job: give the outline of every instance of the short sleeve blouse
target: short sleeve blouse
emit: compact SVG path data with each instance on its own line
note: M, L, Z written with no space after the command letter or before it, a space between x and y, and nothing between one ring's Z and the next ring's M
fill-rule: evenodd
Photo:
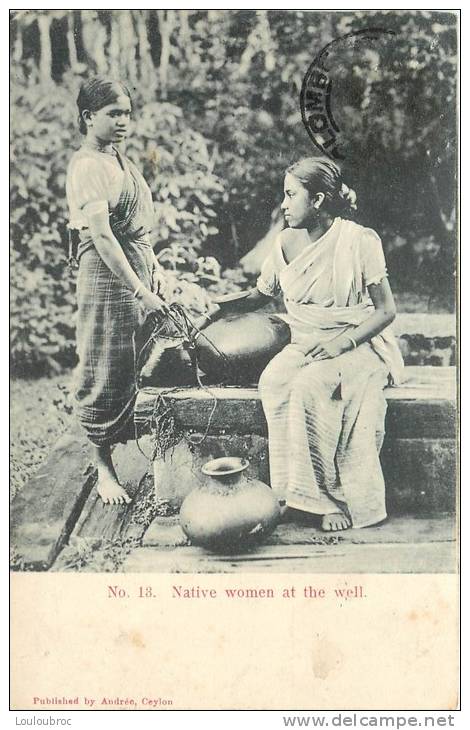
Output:
M275 242L270 253L263 263L260 274L257 280L257 289L263 294L270 297L277 297L281 292L281 287L279 279L279 275L281 267L280 254L281 249L278 238Z
M370 285L379 283L388 275L381 240L374 230L357 226L361 229L359 240L359 254L363 285L363 292L366 293L366 288ZM281 293L280 273L286 266L282 254L281 233L272 248L270 253L263 263L260 275L257 281L257 287L260 292L271 297L275 297ZM333 266L333 257L330 265ZM333 248L331 254L333 256Z
M373 229L365 228L363 231L360 242L360 250L361 268L365 286L380 283L383 278L387 276L387 270L381 239Z
M68 167L66 185L66 192L69 211L69 227L75 229L88 228L88 216L94 213L111 210L117 205L122 187L124 177L124 173L117 159L111 155L83 148L72 156Z

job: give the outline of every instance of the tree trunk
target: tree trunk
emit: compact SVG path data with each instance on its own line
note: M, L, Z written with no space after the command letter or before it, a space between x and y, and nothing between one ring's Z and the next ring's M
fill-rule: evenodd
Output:
M189 44L191 40L191 36L189 24L188 20L189 12L186 8L178 11L179 15L179 31L180 45L183 51L186 51Z
M137 11L136 18L136 28L138 43L140 63L139 65L140 79L142 84L145 89L149 89L152 84L154 70L147 28L148 10Z
M78 57L75 39L74 28L74 20L73 11L70 11L67 17L67 30L66 34L69 53L69 61L71 69L74 69L77 65L78 61Z
M167 88L168 74L171 52L171 45L170 38L175 25L175 12L171 10L157 10L161 40L160 72L161 98L166 100L167 94Z
M39 42L40 54L39 67L40 77L43 82L51 81L52 63L52 50L50 34L51 19L47 14L42 14L38 16Z
M23 57L23 38L22 29L18 23L16 26L16 34L12 56L13 63L18 64L22 63Z
M135 14L142 11L132 11L130 12L119 12L118 18L120 35L121 61L121 69L120 73L124 80L127 81L134 89L138 84L137 39L134 18Z
M108 54L109 70L111 75L117 78L120 76L120 54L121 50L120 39L120 30L118 18L116 16L116 11L111 11L110 37L109 39Z
M108 64L105 51L107 40L106 30L98 18L96 11L86 10L81 10L82 28L82 36L83 46L90 63L98 74L106 74L108 71Z

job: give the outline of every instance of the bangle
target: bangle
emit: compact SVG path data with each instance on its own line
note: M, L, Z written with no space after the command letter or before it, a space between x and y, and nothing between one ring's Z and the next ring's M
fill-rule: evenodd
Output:
M347 334L345 334L345 337L352 343L353 347L352 349L356 349L357 347L357 343L354 339L354 338Z
M140 282L139 284L133 293L133 297L136 299L143 286L142 282L141 284Z

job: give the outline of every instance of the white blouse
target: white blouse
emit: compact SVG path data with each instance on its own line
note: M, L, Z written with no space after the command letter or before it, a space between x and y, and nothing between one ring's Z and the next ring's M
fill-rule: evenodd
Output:
M69 228L78 230L88 228L88 215L103 211L110 212L117 205L122 188L124 177L124 172L117 158L111 154L99 152L86 147L82 148L73 154L68 167L66 182L66 193L69 210Z
M311 242L306 229L284 229L277 238L270 253L264 262L257 283L258 290L268 296L275 297L287 289L288 298L295 298L297 294L302 300L330 307L334 299L333 272L335 251L343 223L342 219L336 218L332 226L317 241ZM367 287L372 284L378 284L388 274L380 237L373 230L356 225L355 230L359 238L359 258L362 275L362 297L368 299ZM298 255L288 264L285 259L282 245L287 238L300 240L305 244ZM308 296L304 295L307 288Z

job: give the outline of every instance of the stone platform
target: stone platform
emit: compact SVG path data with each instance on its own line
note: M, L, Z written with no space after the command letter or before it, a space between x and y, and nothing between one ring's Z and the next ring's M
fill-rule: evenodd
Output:
M455 507L455 437L456 433L455 368L407 367L405 380L401 386L385 389L388 405L385 439L381 454L387 489L389 511L418 514L422 511L453 511ZM199 468L205 460L228 455L236 455L249 459L252 475L268 483L269 472L265 418L256 388L210 387L205 390L192 388L174 389L170 392L155 388L146 388L140 392L135 409L135 420L142 433L147 433L151 427L156 398L162 394L188 439L182 442L162 460L155 460L155 474L160 496L178 506L197 481L204 479ZM190 441L201 442L199 446L192 446Z
M263 544L250 552L227 555L215 555L201 548L188 545L176 519L157 519L148 530L141 546L130 553L121 569L127 572L190 573L259 573L263 572L296 573L454 573L457 567L457 552L455 538L455 520L453 515L416 518L405 516L393 516L380 525L359 530L350 530L340 534L326 535L310 523L299 513L288 523L279 525Z
M189 388L166 391L165 397L187 437L164 459L152 460L153 447L151 429L153 409L161 390L149 388L140 392L134 413L140 440L117 445L113 453L119 479L134 499L129 506L104 506L93 488L97 476L91 464L91 451L84 437L77 431L64 435L41 468L13 501L11 513L12 568L20 570L47 570L54 566L60 570L60 561L70 542L77 541L92 546L103 542L133 546L122 570L140 570L152 563L154 571L171 572L174 557L186 556L193 571L200 559L199 572L229 570L232 564L259 569L290 560L299 568L306 532L301 523L278 527L270 542L259 548L255 556L225 563L181 542L181 533L175 545L171 522L161 517L160 505L169 503L176 507L201 478L200 465L207 459L227 454L249 457L251 473L268 482L266 427L256 388L211 387L210 392ZM456 421L455 368L408 367L406 382L398 388L387 389L388 410L387 433L382 452L390 521L376 528L350 532L337 545L328 543L328 548L336 549L337 562L331 563L335 554L328 552L330 563L323 561L316 550L324 547L324 535L308 529L310 544L316 554L308 553L305 570L321 570L320 564L332 572L352 570L352 566L365 565L369 571L386 572L391 565L398 572L423 572L432 572L431 568L447 572L453 564L454 537ZM364 535L389 535L388 549L381 540L374 549ZM155 530L172 546L151 544ZM349 545L347 556L337 552L340 545ZM199 446L191 445L188 440L198 441L205 436ZM401 529L406 539L395 540ZM425 530L426 540L417 539ZM320 544L312 540L316 533Z

